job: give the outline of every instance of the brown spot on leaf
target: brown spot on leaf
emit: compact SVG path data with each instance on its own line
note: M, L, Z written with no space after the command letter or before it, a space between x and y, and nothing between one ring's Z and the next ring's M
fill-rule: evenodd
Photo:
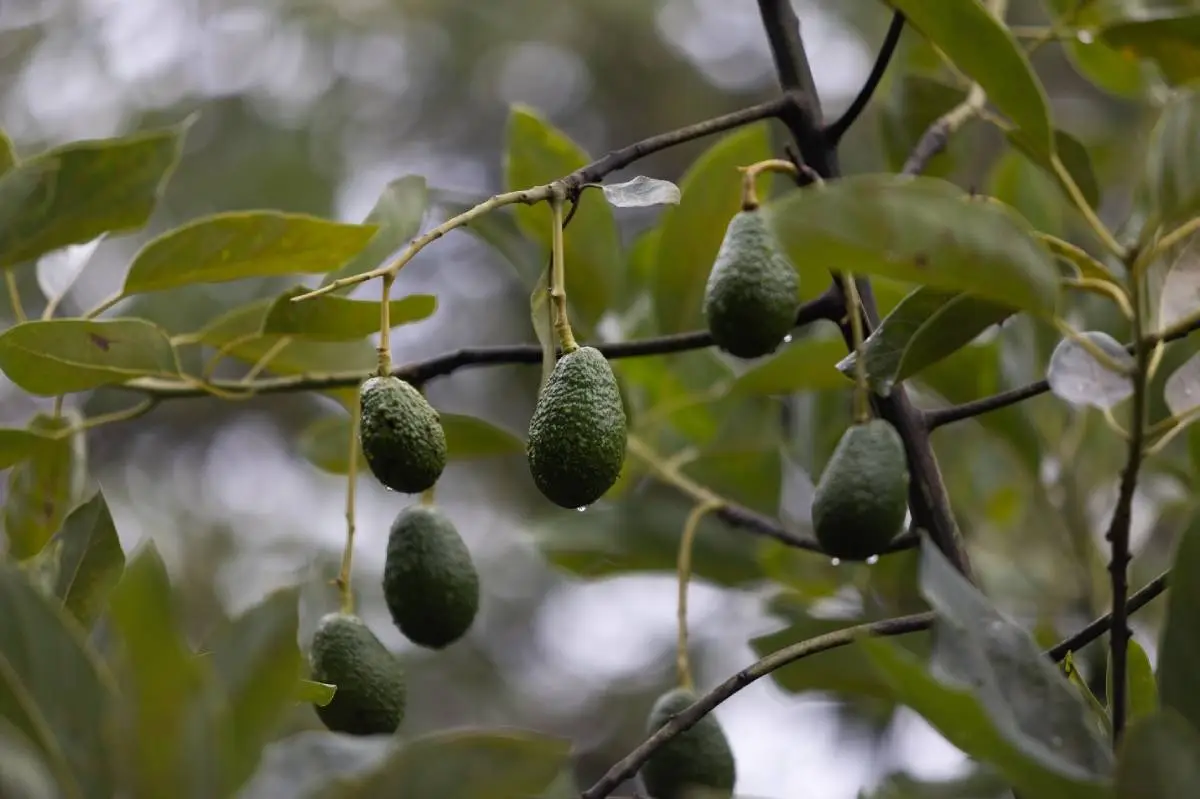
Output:
M916 253L913 258L914 265L919 269L927 267L929 264L929 259L927 255L923 253Z
M102 351L107 352L110 347L112 342L108 339L95 333L89 333L90 340L96 347Z

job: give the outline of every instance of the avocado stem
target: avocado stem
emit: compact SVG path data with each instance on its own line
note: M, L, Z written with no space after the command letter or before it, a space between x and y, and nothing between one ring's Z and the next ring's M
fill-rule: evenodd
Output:
M778 172L788 174L794 177L798 177L798 171L795 165L790 161L779 159L769 159L744 167L738 167L743 174L742 195L742 211L752 211L757 209L760 203L757 193L756 181L759 174L766 172Z
M565 275L563 231L563 197L555 194L550 201L552 212L552 261L548 284L552 308L552 324L564 355L575 351L580 348L575 339L568 319L567 298L565 283Z
M352 562L355 533L355 491L359 442L358 437L360 421L360 409L356 408L351 412L352 420L350 427L345 516L347 524L347 530L340 571L335 583L339 589L341 612L348 614L354 613L354 598L351 583Z
M845 296L852 337L853 349L855 357L855 383L853 405L853 417L856 424L862 424L870 420L870 413L866 367L863 349L863 328L857 284L853 275L847 275L845 281Z
M381 277L382 283L380 309L380 323L381 327L380 342L377 348L378 356L378 376L387 376L391 373L390 322L390 299L391 289L396 276L390 272Z
M694 682L690 665L688 638L688 586L692 569L692 554L693 544L700 521L705 514L721 506L721 502L714 499L707 499L694 507L687 518L682 532L677 562L678 589L677 602L677 649L676 662L679 686L689 691L694 691Z
M422 492L421 491L420 500L421 505L427 507L432 507L435 503L435 490L436 486L431 486Z

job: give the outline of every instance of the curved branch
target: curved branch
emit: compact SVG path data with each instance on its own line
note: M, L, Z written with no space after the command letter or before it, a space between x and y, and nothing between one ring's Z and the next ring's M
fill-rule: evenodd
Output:
M1064 659L1068 653L1077 651L1097 639L1112 627L1112 614L1108 613L1098 618L1076 633L1048 650L1046 654L1056 662ZM1159 575L1129 597L1125 606L1127 615L1139 610L1162 593L1167 587L1170 571L1168 570Z
M824 135L828 147L836 147L842 138L866 107L881 82L900 39L905 21L903 13L897 9L894 14L872 69L859 92L850 105L838 119L825 128Z

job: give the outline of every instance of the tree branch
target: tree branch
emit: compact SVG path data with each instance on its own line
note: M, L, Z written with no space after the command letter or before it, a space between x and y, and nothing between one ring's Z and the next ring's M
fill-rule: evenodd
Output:
M866 107L881 82L900 39L905 21L903 13L897 10L894 14L872 69L864 84L850 105L838 119L826 127L824 133L827 147L836 148L842 138Z
M1068 653L1076 652L1097 639L1112 627L1112 614L1108 613L1098 618L1076 633L1047 651L1047 655L1057 662L1063 660ZM1126 614L1133 614L1161 594L1167 587L1170 573L1168 569L1129 597L1125 607Z
M782 88L792 104L780 114L806 164L825 180L836 179L840 174L835 148L829 146L820 129L820 105L799 34L798 21L788 0L757 0ZM929 440L927 427L920 411L913 407L903 387L898 385L887 397L872 396L872 402L878 414L894 426L904 442L912 478L909 500L915 526L927 530L932 540L962 574L972 579L972 571ZM860 279L855 282L862 302L866 334L879 322L870 280ZM853 336L848 322L839 325L848 347L852 347ZM840 301L844 276L831 269Z

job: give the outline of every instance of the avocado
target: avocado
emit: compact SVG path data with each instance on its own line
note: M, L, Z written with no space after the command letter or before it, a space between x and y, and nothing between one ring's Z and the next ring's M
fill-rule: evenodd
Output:
M706 284L703 308L709 330L718 347L731 355L746 359L761 357L773 353L794 326L799 308L799 277L794 267L780 252L761 212L756 209L739 211L730 221Z
M394 734L404 717L407 697L405 675L399 659L385 647L359 617L344 613L330 613L322 617L313 638L310 655L312 679L336 685L336 693L329 704L315 707L315 712L329 730L356 735Z
M413 385L392 376L368 378L360 388L360 443L365 458L374 476L385 486L398 492L412 494L423 492L437 483L447 461L447 443L438 413Z
M882 418L850 426L842 436L816 486L812 507L812 522L815 536L827 555L846 560L864 560L881 552L900 531L906 514L909 483L909 474L903 441L893 426Z
M736 766L732 751L723 730L715 716L709 714L657 750L640 769L641 778L648 793L654 799L730 799L736 779ZM652 707L646 727L647 736L652 734L678 714L696 701L695 693L683 688L675 688L661 695Z
M529 467L536 486L547 499L564 508L586 507L601 497L618 479L624 460L627 441L627 419L615 376L608 361L599 350L586 346L565 354L559 359L538 400L529 425L527 451Z
M472 625L479 606L480 587L478 576L468 549L451 521L439 510L431 506L415 505L401 510L391 526L383 572L383 593L394 623L411 642L430 649L442 649L462 637Z

